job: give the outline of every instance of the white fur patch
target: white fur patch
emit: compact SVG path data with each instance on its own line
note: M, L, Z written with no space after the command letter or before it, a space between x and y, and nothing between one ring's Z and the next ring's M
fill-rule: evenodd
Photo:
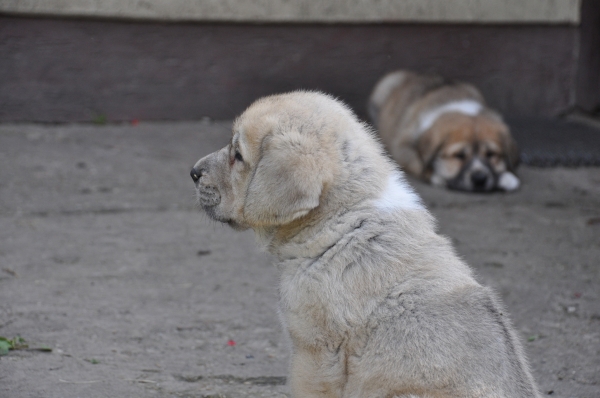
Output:
M513 173L509 172L505 172L501 174L501 175L498 182L498 186L502 189L506 191L513 191L517 189L520 185L520 180Z
M487 169L487 168L483 162L480 159L476 158L475 159L471 165L471 170L474 171L486 171Z
M453 112L456 112L471 116L477 115L483 108L482 104L473 100L463 100L461 101L456 101L448 103L433 109L423 114L420 119L419 126L421 132L428 130L442 114Z
M404 180L402 176L398 172L394 172L389 176L387 186L379 198L375 202L375 206L380 209L386 211L390 211L396 209L410 209L408 210L424 209L420 198Z

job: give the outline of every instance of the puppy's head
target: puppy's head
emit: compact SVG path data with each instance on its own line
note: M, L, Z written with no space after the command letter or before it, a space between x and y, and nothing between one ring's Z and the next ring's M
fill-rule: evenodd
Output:
M345 113L345 108L330 98L317 93L297 92L263 98L251 105L234 123L231 141L226 147L199 160L192 169L191 175L195 183L199 204L212 219L227 223L237 229L251 228L256 229L273 227L283 225L305 216L319 205L339 170L339 152L335 146L336 135L328 131L330 124L337 124L335 111L324 122L323 111L338 106Z
M435 122L421 137L418 143L418 150L424 165L424 177L435 185L463 191L488 192L495 190L513 191L518 188L520 182L514 173L519 161L519 154L518 149L510 134L507 126L498 118L493 115L483 114L472 116L456 113L449 113L441 116Z

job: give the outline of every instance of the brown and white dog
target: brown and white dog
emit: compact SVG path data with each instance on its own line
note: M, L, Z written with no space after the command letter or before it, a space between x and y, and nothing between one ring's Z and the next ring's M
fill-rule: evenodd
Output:
M483 96L474 86L461 82L451 82L440 76L419 74L408 71L395 71L384 76L376 85L369 100L369 112L382 140L392 157L408 172L427 181L436 186L465 191L488 192L496 190L515 191L521 183L515 173L519 160L518 149L500 115L486 106Z

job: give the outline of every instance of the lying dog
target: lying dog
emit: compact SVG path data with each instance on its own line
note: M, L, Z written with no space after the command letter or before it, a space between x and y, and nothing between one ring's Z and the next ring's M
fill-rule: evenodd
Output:
M439 76L418 74L407 71L396 71L385 76L377 83L369 101L369 113L388 151L403 169L435 185L457 190L487 192L495 190L513 191L519 187L520 182L515 173L519 158L517 147L500 115L487 107L481 94L474 86L465 83L449 82Z
M538 397L536 389L520 344L504 310L494 294L475 280L470 269L455 253L448 240L435 232L435 221L367 128L346 106L328 96L313 92L295 92L259 99L234 122L232 139L226 147L199 160L191 170L200 206L213 219L239 229L252 228L260 242L278 258L281 273L280 306L283 322L293 343L290 383L294 397L371 397Z

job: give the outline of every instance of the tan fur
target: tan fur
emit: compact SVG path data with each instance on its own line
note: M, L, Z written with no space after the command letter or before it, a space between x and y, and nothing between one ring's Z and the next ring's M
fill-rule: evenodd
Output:
M235 121L230 145L199 160L192 170L200 205L211 217L240 229L252 227L261 244L277 257L281 278L279 290L282 321L291 338L292 355L289 383L295 398L492 397L538 397L520 344L504 310L493 293L476 282L468 266L458 258L448 240L435 232L435 222L369 131L343 104L323 94L310 92L295 92L257 100Z
M513 190L519 186L515 173L518 164L518 149L500 115L487 107L481 94L474 86L464 83L447 81L437 75L423 75L407 71L397 71L387 75L380 80L373 91L369 103L370 115L388 151L404 170L438 186L470 191ZM475 114L465 114L456 109L440 114L431 125L423 126L423 120L444 105L466 102L480 104L482 110ZM462 152L464 156L449 156L446 150L452 146L456 155ZM477 183L477 177L472 177L475 172L488 180ZM503 177L511 179L512 184L507 184Z

